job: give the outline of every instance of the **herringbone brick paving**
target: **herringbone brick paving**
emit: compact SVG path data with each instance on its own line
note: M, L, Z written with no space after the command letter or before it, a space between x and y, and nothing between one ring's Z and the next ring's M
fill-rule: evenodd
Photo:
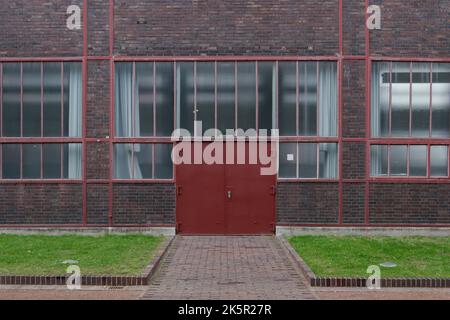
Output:
M177 236L162 262L159 270L153 279L147 292L143 294L142 299L288 299L315 299L314 295L307 286L304 277L295 266L291 258L275 237L267 236Z

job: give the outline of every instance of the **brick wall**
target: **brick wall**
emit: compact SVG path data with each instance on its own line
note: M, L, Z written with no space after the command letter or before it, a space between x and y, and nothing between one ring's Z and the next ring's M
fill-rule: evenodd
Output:
M339 0L316 1L312 0L261 0L255 1L187 0L114 0L114 55L143 56L251 55L334 56L339 52ZM83 0L16 0L2 3L0 14L0 57L51 57L72 56L81 57L83 49L83 30L70 30L66 29L67 7L74 4L83 8ZM448 25L450 10L449 0L392 0L388 1L370 0L370 4L380 4L382 11L382 30L370 31L370 54L377 56L449 57L450 29ZM53 224L82 223L82 193L80 184L0 184L0 224ZM370 190L370 223L449 223L448 185L388 184L372 184ZM175 193L173 184L115 184L113 191L114 224L173 224L175 220ZM338 183L279 183L277 198L277 214L279 223L319 223L328 224L338 222ZM104 138L110 135L110 60L88 60L86 127L88 138ZM343 100L342 129L344 138L365 138L366 132L365 60L345 60L343 64ZM89 142L87 146L87 223L101 225L108 223L109 199L109 185L96 180L109 178L109 144L105 142ZM365 143L347 140L343 145L343 178L353 180L343 185L343 224L359 224L364 222L364 184L358 180L365 178ZM358 0L343 0L343 50L345 55L365 55L365 2ZM88 56L109 56L109 1L88 0Z
M122 55L198 55L202 54L217 55L333 55L338 52L338 0L315 1L281 0L277 1L269 0L250 1L234 0L195 0L191 1L179 0L163 1L121 0L115 2L115 53Z
M405 224L450 224L450 185L446 184L372 184L370 187L370 223Z
M36 184L0 184L0 224L80 224L82 221L82 189L81 184L46 184L42 185Z
M319 224L338 223L338 209L339 205L338 192L338 183L278 183L276 199L276 207L277 223L286 224L290 224L315 223Z
M114 207L113 216L115 224L175 224L175 186L171 184L156 184L115 184L113 188L113 209Z
M450 6L448 0L391 0L387 1L379 0L371 0L370 4L380 5L382 14L382 23L381 30L372 31L370 34L370 47L371 53L380 55L393 56L441 57L448 57L450 45L450 30L449 26L450 10Z
M13 1L2 1L0 13L0 30L2 31L0 39L0 57L57 56L78 56L82 54L83 43L82 38L83 35L82 30L69 30L66 26L67 15L66 12L68 6L73 5L78 5L82 7L82 0L63 0L53 1L31 0L17 0Z

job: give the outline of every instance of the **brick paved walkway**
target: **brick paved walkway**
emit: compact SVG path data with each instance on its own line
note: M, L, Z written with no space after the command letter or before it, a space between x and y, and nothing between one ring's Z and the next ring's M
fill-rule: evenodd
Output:
M178 236L174 241L151 284L149 289L141 298L146 299L315 299L314 295L305 284L305 279L295 266L283 247L276 238L268 236Z

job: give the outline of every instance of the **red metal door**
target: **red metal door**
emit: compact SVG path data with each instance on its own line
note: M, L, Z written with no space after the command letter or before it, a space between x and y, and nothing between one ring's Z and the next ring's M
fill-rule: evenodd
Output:
M261 163L249 164L249 150L248 143L245 143L245 164L237 164L237 149L235 143L234 150L234 164L213 165L199 164L184 164L176 166L177 196L177 232L183 234L270 234L274 233L275 215L275 195L276 175L261 175Z

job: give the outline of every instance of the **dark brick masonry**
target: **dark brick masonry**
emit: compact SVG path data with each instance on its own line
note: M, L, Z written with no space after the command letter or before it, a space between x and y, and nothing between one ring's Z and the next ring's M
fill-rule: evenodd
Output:
M339 52L339 1L260 0L256 1L184 0L159 1L137 0L114 0L114 56L253 56L337 56ZM369 200L369 222L376 224L450 224L449 184L370 184L370 199L364 199L365 159L365 142L348 140L343 143L343 178L347 180L343 185L343 224L364 224L364 203ZM109 109L111 101L109 46L109 1L88 0L87 52L88 56L86 128L86 137L92 139L87 146L87 183L86 202L88 224L101 225L108 223L110 185L106 181L109 177L109 142L104 140L111 134ZM83 30L67 30L66 25L66 10L69 5L78 5L83 9L83 0L60 0L48 2L40 0L16 0L3 3L0 12L0 57L57 57L75 57L80 60L83 53ZM370 4L382 5L382 30L370 31L370 56L449 58L450 32L448 25L450 8L448 0L433 0L391 1L371 0ZM0 184L0 224L78 224L82 222L82 184ZM347 55L365 55L364 1L343 0L343 68L342 97L343 101L342 130L344 139L360 139L366 136L366 92L364 60L348 60ZM119 224L175 224L175 184L113 184L113 222ZM279 183L277 197L277 220L279 224L337 223L339 206L338 183Z

